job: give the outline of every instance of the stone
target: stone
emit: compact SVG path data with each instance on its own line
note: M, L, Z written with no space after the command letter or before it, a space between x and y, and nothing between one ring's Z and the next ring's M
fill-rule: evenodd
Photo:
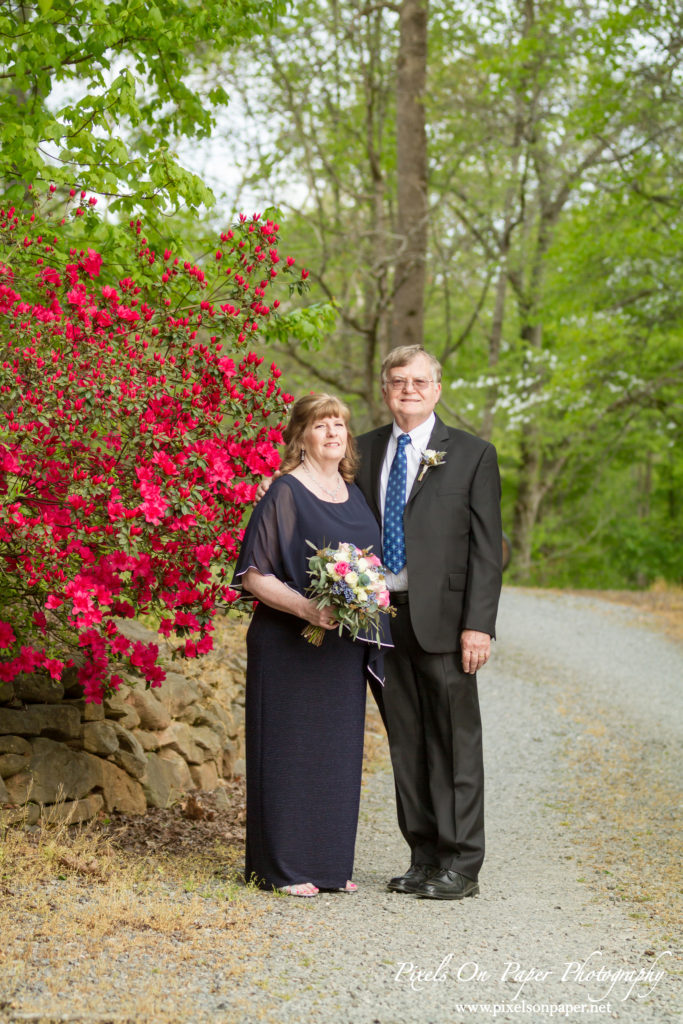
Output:
M227 713L225 725L226 729L226 733L228 737L235 737L238 731L238 726L235 722L231 713Z
M61 681L55 680L49 676L38 673L27 673L17 676L14 680L15 697L25 702L41 704L52 704L60 702L64 695L64 687Z
M103 796L99 793L93 793L84 799L76 801L69 801L42 807L41 820L47 823L54 824L60 822L65 822L69 824L74 824L92 819L97 815L104 805Z
M9 778L6 783L11 802L15 804L25 804L29 798L38 803L47 804L54 803L61 799L82 799L100 783L99 760L82 751L73 750L63 744L47 738L36 738L32 744L32 754L26 770Z
M140 724L140 716L133 706L127 705L127 709L126 714L118 718L118 723L128 729L132 729L138 727Z
M98 722L105 720L105 713L103 705L92 702L86 702L84 698L78 699L72 699L64 700L64 704L74 707L78 710L82 722Z
M112 723L117 739L117 750L112 754L111 759L129 774L138 779L142 778L146 770L147 760L145 751L134 735L119 723Z
M103 702L106 718L115 719L125 718L130 709L126 701L129 691L129 687L122 687L120 690L105 698Z
M188 766L186 762L181 755L174 751L169 749L160 750L159 757L163 760L165 760L174 765L179 781L183 786L185 790L190 790L194 788Z
M232 727L230 735L236 735L244 724L245 718L245 711L243 706L236 702L232 708Z
M178 715L178 720L183 722L189 725L193 725L200 720L201 714L201 708L199 704L191 704Z
M151 689L147 690L141 687L133 688L126 699L128 704L136 711L139 717L139 726L144 729L151 730L163 730L171 724L171 717L167 709L155 695Z
M6 753L19 754L25 757L30 758L32 751L32 747L30 742L22 737L9 735L0 735L0 753Z
M232 769L232 773L233 777L240 777L246 775L246 764L245 759L242 758L235 760Z
M155 688L155 693L173 717L178 717L184 709L198 700L200 696L198 687L193 681L185 676L175 672L167 672L166 678L159 688Z
M10 803L10 796L3 779L0 775L0 805L6 803Z
M78 678L78 668L75 666L69 666L62 672L61 681L65 691L65 696L72 698L83 698L83 687Z
M129 814L144 814L146 807L145 796L142 785L111 761L100 761L101 769L100 784L106 810L111 811L117 810Z
M192 738L197 745L207 751L212 757L217 758L223 748L223 744L227 737L224 732L220 735L213 729L206 726L194 726L192 729Z
M167 808L186 792L194 787L187 765L181 756L171 751L166 751L159 755L153 753L147 754L147 770L142 780L142 784L147 801L152 806Z
M128 619L118 618L114 620L120 632L128 639L134 641L140 641L146 644L153 643L159 644L160 638L159 634L150 630L135 619Z
M216 763L213 761L207 761L200 765L190 765L189 768L192 780L197 789L208 792L214 790L218 786L219 778Z
M102 704L98 704L93 702L87 702L83 701L83 707L79 709L81 714L81 720L84 722L94 722L103 721L105 718L105 710Z
M40 819L40 808L38 804L34 803L29 803L24 806L20 807L15 810L9 810L3 811L2 816L3 824L12 825L31 826L37 824Z
M8 778L27 768L28 763L28 759L25 755L10 753L0 754L0 779Z
M28 736L46 736L67 739L79 738L81 729L80 714L76 708L65 705L40 705L36 704L19 709L0 708L0 734L10 734Z
M169 727L157 734L160 747L164 748L168 747L181 755L185 761L196 764L202 763L207 757L205 750L198 745L194 740L192 727L183 722L173 721Z
M232 808L230 802L224 788L220 784L212 791L217 811L228 811Z
M193 678L200 692L203 701L213 698L213 688L201 678Z
M180 720L185 721L189 724L196 726L207 726L224 738L228 735L232 717L222 708L213 701L208 703L199 703L189 708L180 716Z
M13 700L14 694L14 685L12 681L0 681L0 704L8 703Z
M133 730L133 734L140 744L145 752L158 751L160 748L159 741L156 733L141 728Z
M223 778L231 778L233 775L233 770L237 755L234 744L229 740L224 747L222 752L221 765L221 774Z
M107 756L117 751L119 747L119 741L114 724L106 721L84 723L82 729L82 735L83 749L92 753Z

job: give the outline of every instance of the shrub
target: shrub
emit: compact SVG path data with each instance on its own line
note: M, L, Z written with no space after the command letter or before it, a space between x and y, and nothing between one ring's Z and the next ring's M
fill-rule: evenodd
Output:
M179 652L190 658L210 649L214 613L237 599L229 583L244 511L255 493L254 477L277 468L281 421L290 397L282 393L275 364L266 371L248 343L280 303L267 298L284 273L294 274L293 260L278 256L278 225L255 214L222 233L218 247L201 265L152 248L138 222L131 222L123 273L113 274L113 261L73 239L91 238L102 225L91 199L73 193L66 211L53 196L29 200L23 209L0 210L0 332L2 339L0 435L0 646L0 680L39 668L58 678L66 667L75 666L87 700L97 702L120 685L122 668L155 687L164 679L156 645L130 641L121 632L120 620L146 613L156 615L161 635L180 638Z

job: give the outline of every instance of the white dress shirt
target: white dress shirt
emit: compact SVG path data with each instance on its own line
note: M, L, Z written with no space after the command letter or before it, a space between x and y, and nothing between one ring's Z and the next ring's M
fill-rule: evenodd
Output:
M428 446L429 440L436 422L435 415L433 411L427 419L412 430L408 432L411 439L410 444L405 446L407 465L406 490L406 500L413 486L419 470L422 453ZM391 436L388 443L380 477L380 508L383 523L386 493L390 470L397 448L397 439L404 431L394 422ZM404 566L397 575L387 571L385 575L387 587L391 591L404 591L408 589L408 566Z

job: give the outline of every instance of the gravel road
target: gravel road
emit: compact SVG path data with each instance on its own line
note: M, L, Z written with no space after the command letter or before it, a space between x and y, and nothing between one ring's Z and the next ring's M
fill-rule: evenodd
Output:
M659 633L656 622L631 609L592 598L508 588L504 591L494 656L480 677L486 760L488 850L478 898L443 903L385 892L386 879L407 867L406 847L395 826L392 778L387 768L369 774L363 792L354 878L361 887L356 895L322 895L308 901L244 891L255 924L245 937L216 948L215 957L155 965L177 997L177 1024L213 1022L300 1024L462 1024L604 1018L639 1024L672 1024L681 1020L681 952L675 905L676 835L673 805L681 741L680 683L683 678L683 647ZM120 989L144 991L146 966L127 956L125 950L107 966ZM82 1019L121 1021L114 1002L109 1015ZM56 1012L54 1020L76 1019Z
M681 1020L681 949L676 949L669 924L642 914L585 877L590 857L579 806L567 822L567 809L575 799L574 780L566 768L581 738L595 739L616 729L652 745L657 768L671 772L680 761L673 755L681 739L680 684L683 679L683 650L629 608L590 598L509 588L504 591L494 658L480 676L487 779L488 854L481 877L481 896L455 903L440 903L384 892L385 879L407 866L405 847L395 828L391 774L372 774L364 791L355 877L361 889L357 896L319 897L310 901L276 900L274 940L264 961L252 960L239 992L252 1003L241 1020L353 1024L456 1024L462 1022L605 1018L642 1024ZM594 827L608 838L614 825L608 810Z

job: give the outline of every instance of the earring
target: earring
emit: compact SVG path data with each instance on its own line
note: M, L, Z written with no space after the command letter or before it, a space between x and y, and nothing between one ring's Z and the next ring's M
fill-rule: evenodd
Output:
M300 459L300 463L303 464L304 462L305 454L305 450L302 446L301 450Z

